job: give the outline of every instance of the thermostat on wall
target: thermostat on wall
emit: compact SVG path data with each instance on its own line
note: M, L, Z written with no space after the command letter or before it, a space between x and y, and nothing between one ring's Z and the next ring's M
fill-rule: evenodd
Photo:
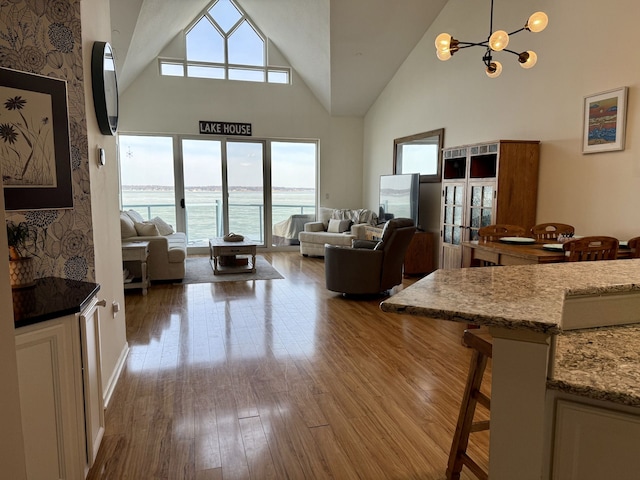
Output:
M104 166L106 163L106 157L104 148L98 147L98 159L97 157L98 162L98 166Z

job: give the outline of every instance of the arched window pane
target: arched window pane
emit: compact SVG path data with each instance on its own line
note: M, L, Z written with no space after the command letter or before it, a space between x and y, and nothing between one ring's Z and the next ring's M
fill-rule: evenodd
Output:
M213 7L209 9L209 13L223 30L226 34L238 21L242 15L238 10L233 3L228 0L219 0Z
M186 43L187 59L191 61L199 61L220 63L224 63L224 39L207 18L203 17L186 35Z
M229 54L229 63L234 64L258 66L265 66L264 51L264 45L263 41L246 19L234 32L229 38L228 42Z

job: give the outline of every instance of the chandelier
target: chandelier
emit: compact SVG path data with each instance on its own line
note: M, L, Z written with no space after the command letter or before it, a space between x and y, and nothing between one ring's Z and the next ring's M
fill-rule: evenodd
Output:
M502 63L493 60L493 52L502 51L508 52L517 56L519 64L523 68L528 69L534 66L537 61L537 57L536 53L530 50L519 53L515 51L507 49L510 37L524 30L535 33L543 31L546 27L548 23L548 16L543 12L537 12L532 14L528 19L524 27L509 33L503 30L499 30L493 31L493 9L494 1L491 0L491 11L489 35L485 41L479 42L465 42L454 39L449 33L442 33L436 37L435 43L437 58L443 61L449 60L454 53L461 49L478 46L486 49L485 53L482 59L486 67L486 74L491 78L496 78L502 73Z

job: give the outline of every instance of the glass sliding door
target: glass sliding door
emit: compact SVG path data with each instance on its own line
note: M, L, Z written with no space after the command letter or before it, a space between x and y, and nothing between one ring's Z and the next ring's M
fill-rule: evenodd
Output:
M219 237L231 232L238 233L266 247L298 246L297 236L306 222L314 220L316 207L317 143L313 141L277 141L229 138L191 138L180 136L128 135L122 133L119 137L119 149L121 176L121 202L124 210L135 209L148 219L159 216L177 230L187 233L189 252L203 254L207 252L209 238Z
M226 172L223 167L223 174L227 180L227 190L228 232L238 233L263 245L265 241L265 192L264 157L265 143L260 141L238 141L226 140Z
M182 139L182 169L184 181L184 210L186 231L190 247L207 247L209 238L222 236L224 230L223 221L222 140L206 140Z
M315 142L277 141L270 141L271 189L271 202L272 246L278 246L299 245L298 234L304 227L304 223L314 221L316 206L316 174L317 146Z
M119 135L120 174L121 188L121 204L123 210L134 209L148 220L158 216L176 228L176 192L175 188L173 138L169 136L161 136Z

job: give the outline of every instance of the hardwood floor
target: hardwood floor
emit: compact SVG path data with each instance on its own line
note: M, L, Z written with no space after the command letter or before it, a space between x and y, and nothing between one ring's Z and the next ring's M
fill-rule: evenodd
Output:
M131 351L106 413L106 433L89 479L389 479L444 479L449 450L470 359L470 350L460 344L465 325L382 312L378 306L383 297L353 300L325 290L323 260L288 253L263 254L285 278L277 280L181 285L152 285L146 297L134 291L126 295L127 337ZM474 434L470 454L487 469L488 432ZM476 478L464 468L461 479Z

